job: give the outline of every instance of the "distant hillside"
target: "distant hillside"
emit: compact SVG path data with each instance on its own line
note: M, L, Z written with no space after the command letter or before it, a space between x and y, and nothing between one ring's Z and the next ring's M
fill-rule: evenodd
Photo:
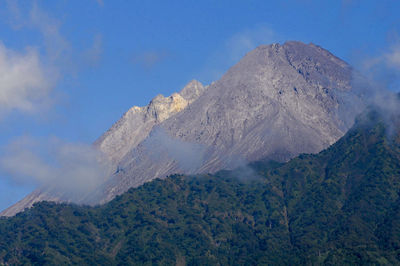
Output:
M158 179L128 191L107 204L96 208L44 202L36 204L35 207L8 219L0 219L0 264L81 264L125 265L129 264L196 265L227 265L281 264L294 265L304 264L313 265L324 264L331 265L400 264L400 145L397 136L387 131L383 123L373 114L367 119L363 119L341 139L328 149L316 155L302 155L285 164L260 162L232 171L221 171L214 175L183 176L175 175L163 180Z

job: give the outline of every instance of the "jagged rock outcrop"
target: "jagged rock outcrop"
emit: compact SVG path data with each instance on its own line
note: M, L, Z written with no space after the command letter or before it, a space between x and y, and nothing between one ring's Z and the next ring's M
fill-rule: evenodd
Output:
M352 89L352 70L349 65L322 48L313 44L304 44L300 42L288 42L282 45L276 44L261 46L250 52L219 80L206 87L195 81L190 83L179 93L166 98L158 96L146 107L133 107L106 133L96 142L96 146L107 154L114 163L115 173L109 180L81 202L100 203L106 202L130 188L142 184L155 178L162 178L173 173L201 173L233 168L247 161L265 158L281 161L286 161L301 153L316 153L337 141L351 126L362 105L362 100ZM27 205L16 204L9 213L21 210Z
M95 142L95 145L108 156L114 165L118 164L124 156L146 138L153 127L162 122L171 116L185 109L187 105L193 102L203 92L205 88L200 82L193 80L186 85L179 93L173 93L170 97L165 97L160 94L155 97L147 106L142 107L134 106L127 111L118 122L117 122L102 136Z

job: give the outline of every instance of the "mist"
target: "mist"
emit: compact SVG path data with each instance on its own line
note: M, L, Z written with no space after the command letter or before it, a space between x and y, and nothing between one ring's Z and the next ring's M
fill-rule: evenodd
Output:
M110 175L110 166L106 158L98 151L90 145L79 143L68 143L55 138L48 140L39 140L28 137L21 137L8 144L0 158L0 171L5 179L18 185L31 185L37 187L43 187L61 198L68 197L68 200L74 202L74 200L93 191L98 186L103 183Z
M227 173L229 177L234 178L240 181L246 183L246 182L261 181L265 179L252 167L250 163L245 160L240 160L235 162L236 167Z
M364 56L364 59L353 64L357 67L357 71L353 71L352 83L353 91L362 96L362 103L353 103L354 105L359 106L359 109L366 110L366 108L372 109L379 114L387 126L387 130L390 135L393 134L396 127L396 122L400 116L400 102L398 94L400 90L400 47L399 42L392 44L388 44L388 47L377 55L373 56Z
M163 128L157 126L152 132L148 139L144 142L144 146L149 153L152 160L156 163L160 161L163 156L167 156L175 161L182 170L189 174L194 173L203 165L206 148L205 146L198 143L188 142L177 139L170 136L168 134Z

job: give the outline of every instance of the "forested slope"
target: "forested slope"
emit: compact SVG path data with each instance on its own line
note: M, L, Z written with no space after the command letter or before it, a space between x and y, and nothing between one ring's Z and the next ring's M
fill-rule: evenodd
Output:
M258 162L234 171L221 171L213 175L189 176L175 175L163 180L155 180L127 192L105 205L93 208L71 205L42 202L12 218L0 219L0 262L7 264L129 264L201 265L214 264L232 265L270 264L400 264L400 155L397 135L387 131L383 122L372 113L368 119L363 119L340 140L328 149L316 155L302 155L284 164L269 162Z

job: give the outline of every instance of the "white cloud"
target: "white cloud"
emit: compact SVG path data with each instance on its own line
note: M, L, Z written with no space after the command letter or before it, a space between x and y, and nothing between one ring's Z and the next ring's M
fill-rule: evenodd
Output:
M0 158L0 168L3 173L13 181L20 184L30 184L44 186L53 190L53 192L63 195L68 195L67 200L74 200L75 197L81 197L87 193L91 192L98 186L103 183L110 174L110 170L108 162L102 154L90 145L64 142L58 139L52 139L48 141L40 141L27 137L23 137L16 140L7 146L5 151Z
M0 112L2 113L13 110L16 110L24 112L30 112L35 111L39 108L49 104L51 100L50 97L52 81L48 77L49 74L40 62L38 52L34 49L26 49L26 53L19 53L6 48L1 42L0 45Z
M7 0L11 26L17 31L22 28L39 32L42 38L35 48L29 47L22 52L10 49L0 42L0 115L14 110L26 113L33 113L51 105L55 94L54 87L61 75L68 71L76 71L82 63L82 58L95 65L99 61L102 51L102 35L95 36L93 44L87 51L77 52L79 59L73 60L71 47L60 31L61 23L38 6L38 2L29 3ZM96 150L90 145L75 143L67 143L54 138L50 140L40 141L29 138L19 138L0 151L0 169L1 175L18 184L42 186L65 195L65 200L72 200L83 193L87 193L103 182L110 174L107 160Z
M37 48L43 46L43 50L30 47L26 47L23 52L13 50L0 43L0 116L12 110L30 114L37 111L50 106L52 102L53 89L62 71L71 67L70 50L70 46L60 32L60 21L52 17L37 5L39 4L35 1L29 4L16 1L7 0L7 9L9 17L9 21L15 30L23 28L39 31L42 37L42 41Z
M56 94L54 88L61 77L66 74L70 74L74 75L84 67L92 67L97 65L101 61L102 47L102 34L95 35L92 46L85 51L75 51L79 56L72 56L74 51L69 43L61 32L62 22L50 14L40 7L39 2L33 1L29 3L7 0L7 10L8 20L10 24L17 32L22 28L32 30L40 33L41 39L36 45L37 49L27 47L24 52L13 51L0 43L0 115L12 110L30 113L42 109L43 106L49 107L52 102L51 94Z

